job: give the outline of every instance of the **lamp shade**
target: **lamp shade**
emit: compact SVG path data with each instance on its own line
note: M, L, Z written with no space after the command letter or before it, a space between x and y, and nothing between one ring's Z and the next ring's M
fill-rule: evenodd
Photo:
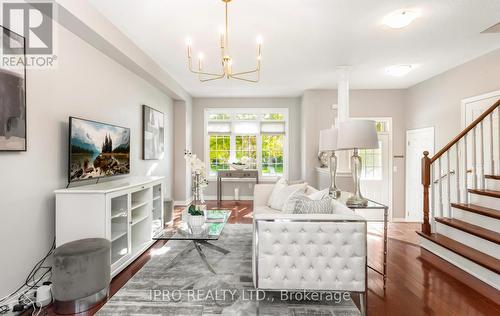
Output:
M360 149L374 149L379 147L378 138L375 121L369 120L355 120L351 119L339 123L338 132L337 149L341 150Z
M337 128L332 128L323 130L320 131L319 142L319 151L332 151L337 149L337 135L338 133Z

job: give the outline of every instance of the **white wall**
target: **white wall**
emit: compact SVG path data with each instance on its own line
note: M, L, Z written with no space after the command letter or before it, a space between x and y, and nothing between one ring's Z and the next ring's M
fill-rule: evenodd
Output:
M460 120L460 108L462 99L482 94L500 89L500 49L499 49L450 70L416 85L408 89L406 104L407 108L406 119L406 128L411 129L434 126L436 138L436 151L440 149L461 131Z
M332 105L337 103L337 90L306 90L302 98L301 108L302 122L302 166L303 178L309 183L318 186L318 181L315 168L319 165L317 158L319 135L319 130L331 127L336 117L336 110L332 110ZM350 117L393 117L393 155L404 155L405 123L405 90L350 90ZM404 159L394 158L393 163L397 170L393 175L393 218L403 217L404 212ZM351 179L339 177L339 188L351 187Z
M174 200L176 205L185 205L191 202L191 181L190 168L186 163L184 157L184 150L192 150L192 106L191 101L174 101L174 136L175 134L174 145L175 150L173 152L175 168L174 175L175 180L174 187Z
M204 159L204 142L205 138L204 133L204 110L207 108L287 108L289 111L289 177L292 181L300 179L301 153L300 127L301 123L300 114L300 98L193 98L192 119L192 130L193 152ZM249 196L253 195L253 185L237 183L224 183L224 192L232 197L235 187L240 187L240 196ZM216 186L215 182L210 182L209 186L205 191L205 196L216 196Z
M12 291L22 283L32 267L47 251L54 237L54 190L65 186L67 182L68 118L71 115L119 125L131 128L131 175L160 175L166 177L167 198L172 196L173 153L173 109L172 100L165 94L126 69L62 27L55 25L55 32L58 32L58 68L50 70L29 70L27 76L28 151L23 153L0 153L0 228L0 248L2 252L0 259L0 298ZM166 117L166 158L161 161L141 161L141 146L142 104L146 104L164 112Z

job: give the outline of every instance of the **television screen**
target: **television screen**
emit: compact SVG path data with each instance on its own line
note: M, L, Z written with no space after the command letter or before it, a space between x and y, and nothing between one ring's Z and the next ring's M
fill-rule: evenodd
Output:
M129 174L130 172L130 129L113 125L72 117L70 117L69 146L69 182L107 177L111 176Z

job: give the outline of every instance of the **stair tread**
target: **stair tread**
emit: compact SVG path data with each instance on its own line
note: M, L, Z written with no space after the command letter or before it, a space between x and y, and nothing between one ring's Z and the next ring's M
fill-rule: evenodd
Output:
M500 180L500 175L485 175L485 178L491 179Z
M495 232L476 225L471 224L457 219L451 218L445 218L437 217L434 219L438 222L452 227L468 233L495 243L500 245L500 233Z
M496 273L500 273L500 260L479 251L475 249L465 245L455 240L449 238L443 235L436 233L430 234L430 235L417 231L419 235L459 255L468 259L473 262L486 268Z
M497 210L485 207L480 206L475 204L459 203L451 203L451 206L457 208L467 211L471 212L485 216L497 219L500 219L500 210Z
M479 189L468 189L468 192L476 194L489 196L493 197L500 198L500 191L491 190Z

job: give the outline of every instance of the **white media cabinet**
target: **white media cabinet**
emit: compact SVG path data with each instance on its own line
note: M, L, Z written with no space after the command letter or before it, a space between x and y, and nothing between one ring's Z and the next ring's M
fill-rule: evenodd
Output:
M128 177L128 178L59 190L55 191L56 199L56 247L71 241L86 238L106 238L112 242L111 251L111 272L113 277L127 266L154 243L152 237L161 232L164 228L163 209L164 192L163 183L164 177Z

